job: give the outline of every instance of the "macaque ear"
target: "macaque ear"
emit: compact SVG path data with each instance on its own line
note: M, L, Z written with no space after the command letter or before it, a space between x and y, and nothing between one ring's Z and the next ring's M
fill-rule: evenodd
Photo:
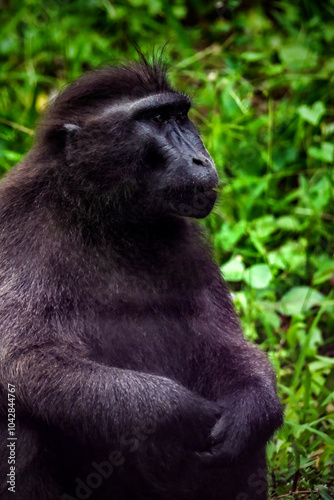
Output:
M79 133L81 129L80 127L74 124L68 123L69 124L64 124L62 130L64 132L65 136L65 142L66 146L70 144L75 138L77 138Z
M79 136L79 132L82 131L80 127L74 124L70 123L66 124L64 124L62 129L63 135L63 143L65 151L65 156L67 161L71 163L75 149L75 145Z
M80 127L79 126L74 124L68 123L63 126L63 128L69 135L79 131L80 129Z

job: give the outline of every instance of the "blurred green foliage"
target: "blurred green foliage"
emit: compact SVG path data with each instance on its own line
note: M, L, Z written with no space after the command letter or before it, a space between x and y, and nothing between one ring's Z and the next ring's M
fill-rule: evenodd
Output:
M52 94L87 69L136 55L130 40L134 40L148 53L168 42L166 53L171 65L171 79L178 87L194 96L195 106L192 114L219 169L223 185L219 204L205 223L212 234L216 257L233 292L246 335L267 350L278 371L280 394L286 409L286 422L269 447L272 497L333 499L334 475L334 190L334 0L315 2L311 0L228 1L142 0L119 1L101 0L0 0L2 25L0 39L0 173L19 161L31 144L35 122Z

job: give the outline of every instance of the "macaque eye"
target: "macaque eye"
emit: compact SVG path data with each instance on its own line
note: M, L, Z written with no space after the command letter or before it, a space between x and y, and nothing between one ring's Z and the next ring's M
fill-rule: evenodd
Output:
M188 116L187 112L185 111L181 111L177 116L177 120L180 122L185 122L187 120Z
M159 114L157 115L156 115L151 118L154 123L158 123L160 124L164 122L165 122L165 117L163 115Z

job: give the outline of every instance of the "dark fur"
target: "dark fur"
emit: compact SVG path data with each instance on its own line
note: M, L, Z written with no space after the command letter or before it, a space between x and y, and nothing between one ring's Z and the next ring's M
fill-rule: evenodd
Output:
M266 498L265 445L281 422L281 408L276 395L274 375L266 357L254 346L244 340L229 293L199 229L190 219L159 212L150 171L144 170L143 157L149 153L116 119L109 124L113 139L98 117L107 106L158 93L176 93L167 82L164 68L159 62L151 66L144 62L124 67L111 67L90 73L71 85L55 99L40 126L35 145L24 160L2 181L0 190L0 316L1 360L0 385L1 404L0 497L4 500L52 500L78 498L125 500L152 499L260 500ZM7 383L15 384L16 430L16 496L7 491ZM84 128L91 124L84 136L63 128L68 123ZM154 172L154 181L166 175L163 170ZM177 172L171 182L178 183Z

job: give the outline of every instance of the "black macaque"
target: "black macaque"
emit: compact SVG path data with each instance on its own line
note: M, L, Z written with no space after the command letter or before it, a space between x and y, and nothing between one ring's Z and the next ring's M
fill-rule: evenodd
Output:
M78 79L54 99L39 127L34 146L21 163L10 171L0 184L0 316L1 361L0 382L1 403L0 498L4 500L141 500L261 500L267 497L265 445L282 421L282 411L275 389L275 375L265 355L245 341L229 293L198 225L191 219L207 217L215 202L218 178L215 166L187 114L191 104L189 97L172 89L167 79L165 64L157 57L151 64L143 57L139 62L96 70Z

